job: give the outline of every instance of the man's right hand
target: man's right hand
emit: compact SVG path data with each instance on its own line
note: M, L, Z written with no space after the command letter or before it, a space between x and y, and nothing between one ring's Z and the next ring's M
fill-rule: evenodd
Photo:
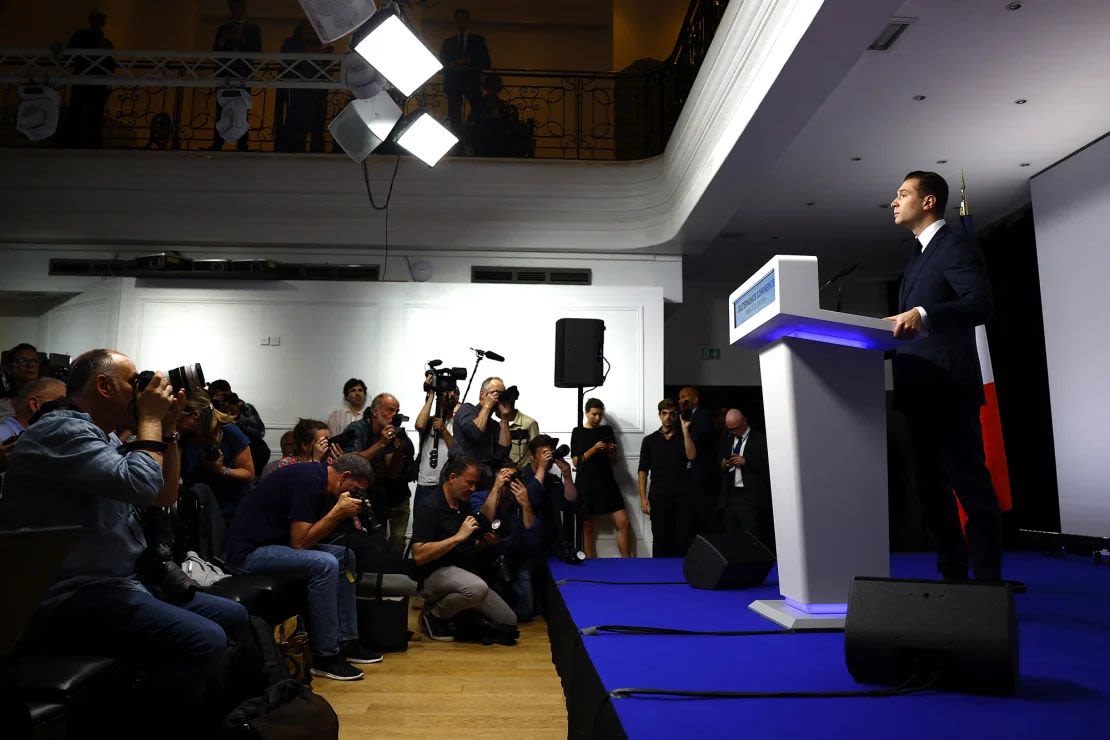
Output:
M155 373L149 384L138 396L137 402L139 418L153 419L160 422L167 416L174 399L173 390L165 376L159 371Z
M515 471L510 468L502 468L496 474L493 485L491 489L491 493L499 490L508 483Z
M432 420L432 426L433 430L441 434L444 432L445 428L444 422L441 418L437 417Z
M458 542L462 542L470 538L478 529L478 524L476 518L472 516L467 516L460 526L459 530L457 531L456 538Z
M650 515L651 511L650 503L648 499L642 499L640 507L643 514Z
M350 496L349 492L342 492L339 496L334 509L342 518L350 518L355 516L362 510L363 504L362 500Z

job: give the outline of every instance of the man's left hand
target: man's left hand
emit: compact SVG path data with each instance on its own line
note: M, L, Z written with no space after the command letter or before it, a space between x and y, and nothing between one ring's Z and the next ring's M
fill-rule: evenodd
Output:
M527 489L523 483L519 480L513 480L510 486L511 491L518 504L524 509L530 508L530 501L529 501Z
M914 338L924 330L924 324L920 314L916 308L912 308L907 311L893 316L884 317L884 320L890 320L894 322L893 331L894 338L910 340Z

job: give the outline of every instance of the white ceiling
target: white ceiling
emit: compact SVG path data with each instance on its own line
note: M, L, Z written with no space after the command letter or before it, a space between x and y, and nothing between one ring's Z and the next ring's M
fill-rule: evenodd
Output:
M689 260L694 271L705 271L723 258L758 265L773 253L810 253L822 258L823 274L860 260L860 274L893 275L901 270L905 252L896 247L905 234L892 224L891 211L878 206L889 201L906 171L931 168L946 176L953 190L950 215L957 215L960 169L967 174L968 195L977 227L983 227L1029 201L1028 178L1110 130L1110 3L1105 0L1026 0L1020 10L1008 11L1006 0L908 0L895 15L916 20L889 52L866 51L771 168L745 172L735 215L703 254ZM809 54L818 61L820 49L799 47L795 54ZM760 137L764 132L750 130L741 135ZM699 251L701 245L691 244L686 251Z

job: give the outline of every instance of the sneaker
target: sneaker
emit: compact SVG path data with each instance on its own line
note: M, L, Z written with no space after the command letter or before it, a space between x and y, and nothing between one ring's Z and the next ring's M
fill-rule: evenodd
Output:
M311 675L345 681L359 680L364 677L362 671L349 664L344 658L337 654L330 656L317 656L314 660L311 669Z
M382 654L371 650L356 640L352 640L345 644L342 651L342 655L347 662L354 664L370 664L382 662L383 658Z
M429 637L434 640L449 642L456 640L447 621L432 615L430 609L425 609L422 613L421 620L424 628Z

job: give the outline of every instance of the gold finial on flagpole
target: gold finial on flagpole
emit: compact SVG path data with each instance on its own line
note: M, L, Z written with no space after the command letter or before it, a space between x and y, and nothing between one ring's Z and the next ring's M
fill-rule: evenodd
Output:
M963 170L961 170L960 190L961 196L959 214L962 217L971 216L970 207L966 195L966 184Z

